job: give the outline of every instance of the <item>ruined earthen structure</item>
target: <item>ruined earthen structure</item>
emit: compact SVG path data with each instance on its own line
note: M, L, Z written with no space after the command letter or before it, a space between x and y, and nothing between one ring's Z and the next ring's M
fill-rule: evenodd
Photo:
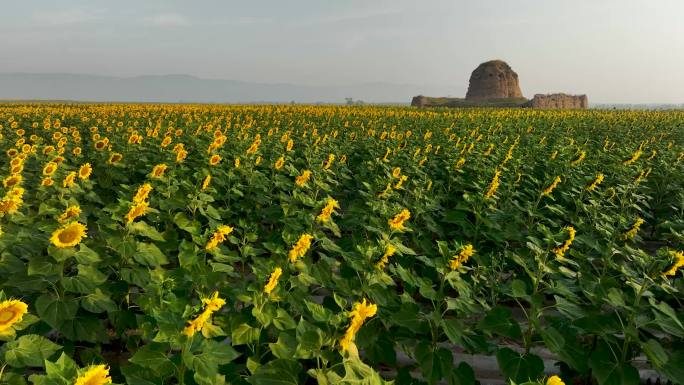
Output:
M584 109L588 108L588 99L586 95L570 95L562 93L556 93L554 94L536 94L526 105L526 107L549 109Z
M522 98L523 96L519 84L518 76L506 62L499 60L493 60L481 64L472 72L469 83L466 99L470 100L479 99L491 99Z
M457 98L431 97L420 95L413 98L411 105L419 108L428 107L452 107L461 108L470 107L483 108L487 107L500 108L517 108L522 107L556 109L588 109L588 99L586 95L570 95L562 93L546 94L536 94L530 101L523 97L520 87L517 73L505 62L501 60L492 60L481 64L472 72L467 93L465 99Z
M419 107L420 108L429 106L428 97L422 95L418 95L418 96L413 97L411 102L411 106Z

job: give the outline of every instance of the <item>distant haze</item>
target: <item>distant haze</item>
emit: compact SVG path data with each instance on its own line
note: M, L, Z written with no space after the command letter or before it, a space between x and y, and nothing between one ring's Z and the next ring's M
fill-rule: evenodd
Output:
M129 92L141 92L135 100L248 102L261 101L342 102L344 97L381 102L409 102L411 96L420 93L433 96L464 96L471 71L481 62L495 58L506 60L519 75L522 92L527 97L546 92L587 93L591 103L684 103L684 0L577 0L573 1L523 0L456 1L444 0L235 1L215 0L175 1L36 0L3 2L0 29L0 98L14 98L91 99L120 97L129 101ZM63 86L64 74L77 74L73 79L89 86ZM29 74L52 74L52 83L41 83ZM137 88L131 78L145 85L167 81L172 85ZM207 82L199 79L223 79L231 82ZM41 95L28 95L29 88ZM182 76L149 77L171 74Z

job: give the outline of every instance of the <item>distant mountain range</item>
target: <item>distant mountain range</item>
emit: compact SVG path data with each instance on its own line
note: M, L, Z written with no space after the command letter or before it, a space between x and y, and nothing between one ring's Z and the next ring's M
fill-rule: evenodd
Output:
M293 101L299 103L345 103L345 98L351 98L369 103L392 103L409 104L413 96L421 94L426 95L461 95L465 92L462 87L440 86L426 86L384 83L380 82L345 86L306 86L290 84L272 84L227 80L204 79L186 75L170 75L126 77L119 77L79 74L47 73L40 74L28 73L0 73L0 99L9 100L70 100L77 101L150 102L248 103L288 103Z

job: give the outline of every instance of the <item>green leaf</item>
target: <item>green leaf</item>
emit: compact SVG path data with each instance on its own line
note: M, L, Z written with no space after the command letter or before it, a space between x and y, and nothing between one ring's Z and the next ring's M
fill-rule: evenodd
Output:
M87 247L85 244L81 243L79 246L79 251L74 254L76 261L80 264L90 264L102 261L97 252Z
M491 309L484 318L480 321L478 325L482 330L493 334L497 334L509 338L516 339L520 337L522 333L519 324L512 318L510 309L502 306L498 306Z
M198 257L197 250L196 246L192 243L186 240L182 240L179 246L179 250L178 257L179 263L182 268L186 269L198 263Z
M201 231L200 229L201 227L199 221L190 221L184 213L180 212L174 216L174 222L180 229L184 230L193 235L200 235Z
M78 309L78 303L76 300L66 298L59 300L49 294L44 294L37 298L35 305L37 312L42 321L54 328L59 328L64 321L70 319L74 318Z
M524 298L528 297L527 290L527 288L525 282L519 279L516 279L512 281L511 285L511 289L513 297L518 298Z
M205 340L202 342L201 349L202 353L196 356L201 359L209 359L220 365L226 364L232 361L241 355L241 354L234 349L231 345L211 340Z
M452 371L451 375L449 377L449 385L475 385L476 381L475 374L471 366L465 362L461 362L456 369Z
M332 311L317 303L309 301L304 302L309 311L311 312L314 319L319 322L327 322L331 319L333 315Z
M640 380L639 371L628 363L616 362L613 353L610 348L606 343L599 343L596 349L591 355L589 365L599 385L638 385Z
M157 267L169 263L167 258L157 246L149 243L139 242L137 245L137 249L134 255L134 259L139 263L151 267Z
M282 330L294 329L297 325L294 319L282 308L278 308L276 312L276 317L272 319L273 324L277 329Z
M551 352L558 353L562 351L565 344L565 340L562 334L552 327L547 325L539 331L542 337L546 346Z
M530 353L524 354L520 354L509 348L502 348L496 351L496 357L500 369L506 378L518 383L537 380L543 373L544 367L543 360L536 355Z
M348 385L353 385L357 384L362 385L389 385L393 383L390 381L385 381L373 368L361 361L358 357L351 356L343 361L345 372L345 377L337 381L332 382L331 385L335 384Z
M258 367L253 375L246 380L253 385L296 385L300 384L299 375L302 370L302 366L298 361L289 359L276 359Z
M684 365L680 364L684 361L684 349L680 348L670 354L667 364L660 370L675 383L680 384L684 384Z
M45 367L48 377L54 377L62 379L66 382L70 381L77 376L78 372L78 367L73 359L70 358L66 353L62 352L58 360L54 362L49 361L45 359Z
M647 356L651 362L657 368L662 368L668 361L668 355L663 348L661 344L657 341L653 339L649 339L649 340L641 344L642 349Z
M298 344L295 353L295 357L300 358L311 358L318 355L323 344L324 334L321 329L307 322L301 317L296 329L296 336Z
M26 367L41 367L45 365L45 360L51 356L62 347L43 337L38 335L24 335L13 341L7 342L3 348L4 354L4 361L11 366L19 368Z
M153 342L139 348L129 360L129 362L133 363L142 367L151 369L157 373L163 372L159 369L161 368L169 367L173 368L173 364L169 357L169 345L164 343L157 343Z
M462 331L464 326L459 320L453 319L444 319L444 317L441 321L441 325L444 332L452 343L457 344L462 344Z
M415 351L415 356L421 369L422 374L429 384L435 384L450 373L453 367L453 357L451 351L444 348L438 348L433 351L429 342L423 341L416 346Z
M102 292L99 288L96 288L94 293L90 294L86 296L81 299L81 304L84 309L93 313L102 313L106 311L112 312L117 310L117 307L113 300L107 295Z
M260 335L260 330L249 325L244 323L233 329L231 333L232 343L234 346L248 344L254 342L258 340Z
M143 236L156 241L164 242L165 240L162 234L153 227L149 225L143 221L139 221L133 223L130 227L135 234Z
M278 339L276 343L269 343L269 348L273 355L279 358L289 358L293 356L295 352L297 346L297 342L295 336L287 333L281 333L278 335Z

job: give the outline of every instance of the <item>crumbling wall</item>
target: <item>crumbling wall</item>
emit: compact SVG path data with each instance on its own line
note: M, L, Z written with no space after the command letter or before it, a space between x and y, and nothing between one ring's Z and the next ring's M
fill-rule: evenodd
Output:
M555 93L553 94L536 94L526 105L526 107L548 109L588 109L588 99L586 95L570 95L562 93Z

